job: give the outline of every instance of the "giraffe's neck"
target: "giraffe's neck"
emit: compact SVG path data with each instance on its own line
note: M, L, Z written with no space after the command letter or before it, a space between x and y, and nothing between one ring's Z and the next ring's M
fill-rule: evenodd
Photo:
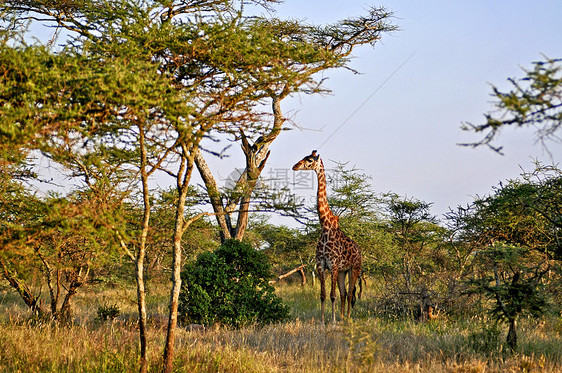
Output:
M318 214L322 227L331 227L337 224L338 219L332 212L329 206L327 197L326 184L326 177L325 173L324 166L320 159L320 168L316 171L318 180L317 203Z

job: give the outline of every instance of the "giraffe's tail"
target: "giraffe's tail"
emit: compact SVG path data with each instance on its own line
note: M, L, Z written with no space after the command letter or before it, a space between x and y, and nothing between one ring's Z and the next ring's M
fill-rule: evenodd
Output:
M363 283L364 283L366 287L367 284L365 274L362 270L361 273L358 280L359 280L359 288L358 299L361 300L361 298L363 290Z
M366 286L366 279L365 279L363 271L362 270L358 279L359 292L358 292L356 297L356 294L357 286L354 286L352 299L351 306L354 307L357 300L357 299L361 300L363 289L363 282L364 282Z

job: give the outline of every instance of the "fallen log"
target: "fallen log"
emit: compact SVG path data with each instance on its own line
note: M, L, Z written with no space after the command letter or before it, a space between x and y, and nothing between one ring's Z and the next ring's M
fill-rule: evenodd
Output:
M273 280L269 281L269 284L273 284L297 272L301 275L301 284L303 287L306 283L306 277L304 271L304 267L305 269L306 265L302 265L300 266L295 268L286 273L281 275L275 280Z

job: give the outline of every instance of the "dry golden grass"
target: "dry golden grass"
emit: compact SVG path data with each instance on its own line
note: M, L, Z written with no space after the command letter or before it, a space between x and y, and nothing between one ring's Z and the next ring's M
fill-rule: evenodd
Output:
M562 370L562 323L558 320L547 322L521 321L518 354L510 354L503 350L501 343L485 343L487 338L495 342L503 342L504 335L499 335L487 331L486 320L432 320L426 323L406 321L389 321L368 315L368 309L358 308L354 320L325 325L319 323L319 305L317 289L282 285L277 290L293 308L293 319L287 323L234 330L222 327L209 329L205 332L180 330L177 337L176 372L449 372L556 372ZM133 288L82 293L75 301L75 325L63 326L50 323L30 322L28 313L15 297L0 292L0 372L130 372L138 369L138 337L135 325L136 310ZM149 331L149 357L152 371L158 370L165 333L161 317L165 313L167 288L162 287L151 291L148 301L152 322ZM94 320L98 307L104 304L116 304L122 312L118 320L102 323Z

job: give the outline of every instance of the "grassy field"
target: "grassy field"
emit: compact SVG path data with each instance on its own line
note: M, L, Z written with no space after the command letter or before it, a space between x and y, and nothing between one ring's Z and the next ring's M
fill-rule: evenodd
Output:
M562 323L559 317L541 321L525 320L520 321L518 352L510 353L504 349L505 329L498 330L491 321L481 318L454 320L444 317L424 323L405 320L389 320L372 316L372 294L367 293L354 311L355 317L351 320L339 322L335 325L322 325L319 321L319 289L289 285L279 285L277 291L292 308L292 320L286 323L264 327L249 327L239 330L217 327L204 332L180 330L177 340L176 371L181 372L549 372L562 371ZM90 290L77 295L74 305L75 323L70 326L31 321L23 304L12 294L4 291L0 292L0 372L130 372L138 369L138 334L135 327L136 309L134 289ZM161 287L149 292L148 305L151 324L149 335L149 350L151 371L158 371L165 334L163 315L166 309L167 288ZM104 305L118 305L120 316L112 321L103 322L96 320L97 308Z

